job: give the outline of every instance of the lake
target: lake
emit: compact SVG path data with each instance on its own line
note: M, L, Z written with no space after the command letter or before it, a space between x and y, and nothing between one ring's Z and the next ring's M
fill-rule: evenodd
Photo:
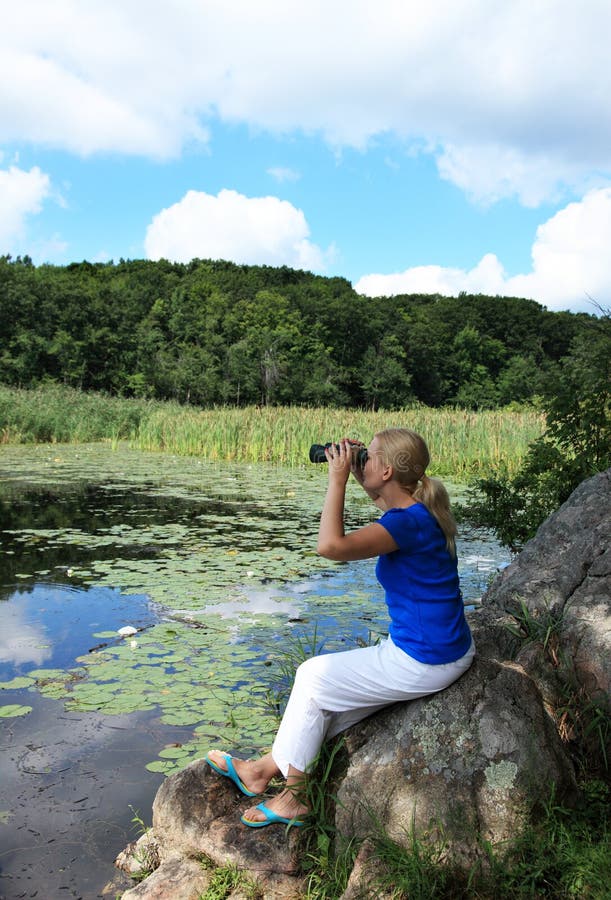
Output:
M339 565L319 558L314 550L326 479L324 465L295 468L205 462L199 459L133 451L119 444L14 446L0 447L0 897L112 897L122 883L112 864L119 850L139 835L137 818L150 825L152 800L163 779L214 746L251 754L269 746L288 684L287 668L303 656L369 643L387 630L386 610L371 560ZM489 533L464 526L459 539L460 572L465 603L475 605L497 568L510 558ZM347 527L358 527L379 514L358 486L350 483L347 494ZM464 489L446 483L454 500Z

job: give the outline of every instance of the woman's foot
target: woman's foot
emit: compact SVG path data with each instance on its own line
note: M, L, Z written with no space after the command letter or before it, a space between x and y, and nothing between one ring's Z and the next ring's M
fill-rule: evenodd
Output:
M254 795L263 793L271 780L279 771L269 755L256 760L243 760L235 757L231 757L232 764L240 780L245 788ZM205 757L223 772L227 772L227 754L221 751L211 750Z
M274 814L288 820L301 820L309 814L310 810L296 792L288 788L286 788L270 800L265 802L265 807ZM241 820L247 819L249 823L266 822L267 818L264 812L255 806L246 809Z

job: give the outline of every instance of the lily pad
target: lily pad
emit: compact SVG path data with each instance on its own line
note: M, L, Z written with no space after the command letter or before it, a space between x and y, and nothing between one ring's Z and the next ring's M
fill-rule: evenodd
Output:
M16 704L10 704L6 705L0 706L0 718L20 717L29 714L32 710L31 706Z
M163 760L157 760L146 764L145 768L151 772L160 773L167 775L169 775L178 770L178 768L174 762Z
M0 682L0 690L19 689L32 686L35 682L34 678L23 676L16 677L9 681L4 682Z

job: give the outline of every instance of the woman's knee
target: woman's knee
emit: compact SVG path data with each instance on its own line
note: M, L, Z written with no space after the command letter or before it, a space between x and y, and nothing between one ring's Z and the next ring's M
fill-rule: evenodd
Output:
M304 694L309 698L318 703L320 692L324 691L326 664L323 656L317 656L308 659L301 663L297 669L295 676L294 686L298 692Z
M309 682L312 678L316 676L320 669L320 661L321 657L312 657L302 662L297 668L295 676L295 682Z

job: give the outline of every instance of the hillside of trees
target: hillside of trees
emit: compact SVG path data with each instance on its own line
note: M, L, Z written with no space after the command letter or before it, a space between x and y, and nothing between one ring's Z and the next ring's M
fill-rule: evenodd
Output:
M0 382L26 388L50 381L118 395L170 399L205 406L216 404L294 404L397 408L416 401L432 406L455 404L475 409L500 406L544 393L574 341L585 334L594 316L550 311L532 300L464 294L456 298L420 294L371 299L357 294L345 278L324 277L284 267L244 266L222 261L195 260L188 264L137 260L103 264L33 265L29 258L0 257Z

